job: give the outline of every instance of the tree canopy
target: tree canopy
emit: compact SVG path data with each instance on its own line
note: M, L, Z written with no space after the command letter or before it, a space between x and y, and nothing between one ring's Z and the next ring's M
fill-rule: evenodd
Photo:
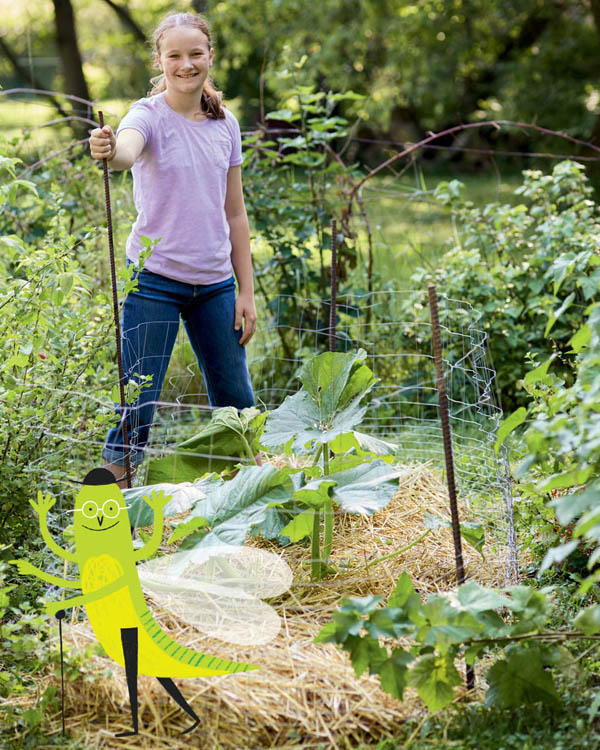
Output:
M363 133L414 141L420 134L459 122L495 119L534 121L585 140L600 141L600 0L358 0L309 2L305 0L177 0L166 7L162 0L43 0L34 7L24 5L3 14L0 79L4 86L17 81L22 85L40 83L81 96L88 86L91 97L136 99L145 94L151 72L150 35L164 11L202 10L212 25L216 53L215 80L229 99L237 99L244 123L250 126L280 99L288 84L282 72L295 72L302 82L337 91L352 90L368 98L345 105L349 115L361 117ZM74 32L83 62L79 67Z

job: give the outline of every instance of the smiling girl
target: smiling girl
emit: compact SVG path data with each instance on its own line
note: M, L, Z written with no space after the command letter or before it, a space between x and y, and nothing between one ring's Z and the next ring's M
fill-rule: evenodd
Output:
M248 221L244 204L241 177L241 141L239 125L208 78L214 55L208 26L202 17L189 13L167 15L154 32L155 62L162 74L153 79L149 96L134 103L114 134L109 126L91 131L90 148L93 159L107 158L111 170L132 170L134 200L138 215L126 244L128 264L135 264L143 247L142 238L159 239L139 276L137 290L127 296L122 309L122 345L125 382L135 375L152 375L152 386L144 388L127 415L131 466L137 466L141 461L181 317L206 383L210 405L244 408L254 404L244 348L256 330L256 318ZM121 425L109 430L103 452L106 465L123 484L124 449ZM238 282L237 298L233 272Z

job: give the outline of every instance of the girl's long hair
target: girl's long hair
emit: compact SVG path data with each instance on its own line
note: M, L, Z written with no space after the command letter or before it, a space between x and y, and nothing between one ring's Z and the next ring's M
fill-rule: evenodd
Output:
M175 13L165 17L156 28L153 34L154 50L156 54L160 56L160 39L167 30L180 26L184 26L199 29L207 38L210 49L211 45L210 27L202 16L192 13ZM204 83L201 99L202 110L209 119L225 119L225 112L223 106L223 94L215 88L208 76ZM162 73L150 79L152 87L148 93L149 97L166 90L165 77Z

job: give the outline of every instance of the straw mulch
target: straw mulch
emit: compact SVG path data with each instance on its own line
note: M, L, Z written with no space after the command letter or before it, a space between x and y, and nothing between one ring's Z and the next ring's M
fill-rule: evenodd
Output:
M262 666L260 670L244 675L176 681L183 694L201 718L201 725L189 735L179 734L192 723L188 716L171 700L155 678L139 677L140 735L116 740L114 733L131 729L129 706L124 670L106 658L91 655L85 674L66 686L66 721L68 729L88 748L154 748L222 750L253 748L357 748L392 735L410 715L423 714L423 707L414 692L408 690L402 703L380 690L377 677L356 677L347 655L332 644L316 645L313 640L343 595L390 594L402 570L408 572L421 593L454 587L454 550L450 530L440 528L402 555L366 569L366 563L407 545L423 532L423 516L427 512L449 517L447 489L425 465L403 466L398 492L388 506L371 518L336 514L333 559L340 571L318 584L310 583L309 547L293 545L282 553L294 572L294 586L274 604L283 621L279 635L269 645L244 649L207 638L188 626L175 622L165 613L154 613L177 641L201 651ZM484 584L496 584L505 561L486 544L486 561L467 545L464 550L467 575ZM69 649L77 651L96 642L86 621L64 627ZM249 542L281 552L269 544L255 539ZM54 732L60 733L60 716L53 719Z

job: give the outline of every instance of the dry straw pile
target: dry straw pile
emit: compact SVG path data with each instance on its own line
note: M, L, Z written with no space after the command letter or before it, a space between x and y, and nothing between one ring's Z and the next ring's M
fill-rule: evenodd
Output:
M393 735L407 718L424 711L415 693L408 691L402 703L380 690L377 677L356 677L348 657L333 645L316 645L312 641L343 595L390 594L401 572L407 571L422 594L454 587L454 551L450 529L441 528L403 554L368 568L365 563L408 545L423 533L423 516L428 512L449 518L447 489L426 465L403 466L398 491L389 506L372 517L336 515L333 558L340 571L318 584L310 583L307 546L294 545L282 552L294 572L294 587L274 604L281 616L282 628L276 639L266 646L242 649L208 638L156 611L156 616L178 641L203 652L260 665L261 669L244 675L177 681L180 688L203 722L191 735L179 735L191 723L189 718L170 698L154 678L139 678L140 735L124 739L114 739L114 733L130 729L130 713L124 670L103 656L91 655L85 672L95 679L83 675L66 686L66 725L86 748L157 748L218 750L241 750L247 748L357 748ZM464 547L467 575L484 584L497 584L504 562L487 543L485 563L473 548ZM86 621L65 626L66 648L80 650L96 642ZM54 733L60 733L60 716L53 718Z

